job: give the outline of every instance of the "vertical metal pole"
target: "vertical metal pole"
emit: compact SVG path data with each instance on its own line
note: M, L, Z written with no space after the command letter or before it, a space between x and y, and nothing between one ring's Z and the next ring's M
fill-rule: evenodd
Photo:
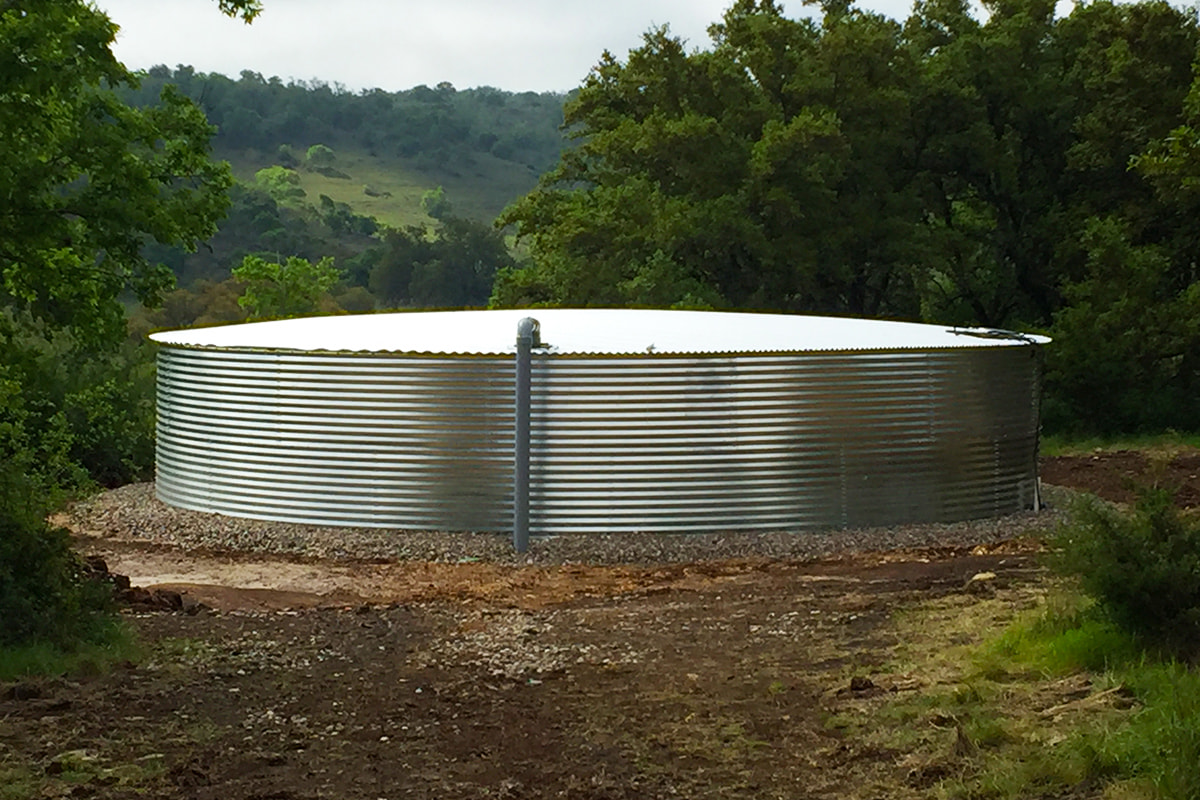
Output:
M529 487L530 441L531 375L532 348L540 346L540 325L536 319L526 317L519 321L516 346L514 474L514 509L513 546L517 553L524 553L528 550L529 530Z
M1040 419L1040 412L1043 394L1042 389L1042 377L1044 373L1044 355L1041 345L1033 344L1031 356L1033 360L1033 375L1032 380L1033 396L1032 409L1034 432L1033 472L1034 480L1034 488L1033 511L1038 512L1044 510L1042 499L1042 492L1039 461L1042 429Z

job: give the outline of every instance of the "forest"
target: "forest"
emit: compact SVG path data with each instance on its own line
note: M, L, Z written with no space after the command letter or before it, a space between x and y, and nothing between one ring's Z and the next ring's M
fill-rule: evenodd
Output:
M607 56L566 106L566 123L576 144L534 190L499 217L529 249L530 267L501 271L492 296L495 304L691 306L873 316L1046 332L1056 340L1046 351L1045 425L1059 431L1194 430L1200 421L1197 257L1198 116L1200 112L1196 15L1163 2L1077 4L1065 18L1042 0L988 2L985 21L954 0L921 1L903 24L832 1L819 21L787 19L773 3L741 0L712 29L712 49L690 53L664 30L648 33L643 46L622 60Z
M156 104L165 85L172 85L198 105L217 130L213 142L218 149L275 151L282 143L305 151L310 145L351 146L373 153L421 157L421 165L431 169L452 169L451 164L469 162L471 155L488 153L542 173L556 162L562 141L559 129L563 96L552 93L513 93L487 86L460 90L445 81L435 87L419 86L406 91L388 92L378 89L356 92L317 81L288 81L244 70L236 80L219 74L198 73L188 66L157 66L141 76L137 86L119 86L118 95L128 104L143 107Z
M441 85L391 93L282 81L247 72L235 79L164 66L136 75L112 57L112 20L78 0L0 5L0 127L7 150L0 175L0 471L6 525L21 527L62 497L148 477L153 469L153 356L144 335L155 328L311 313L363 313L396 308L547 305L706 308L856 315L1047 332L1044 413L1046 430L1078 434L1200 429L1200 226L1200 33L1196 13L1154 0L1079 3L1064 17L1046 0L992 0L980 16L959 0L922 0L902 23L831 0L817 19L790 19L772 0L738 0L711 29L711 46L692 50L660 28L624 57L606 52L582 86L565 97ZM258 4L229 0L223 10L250 15ZM382 182L408 175L404 198Z

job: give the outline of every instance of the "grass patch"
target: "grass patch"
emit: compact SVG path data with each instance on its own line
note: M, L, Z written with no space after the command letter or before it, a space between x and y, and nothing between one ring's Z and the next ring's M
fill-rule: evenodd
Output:
M1074 437L1059 435L1048 435L1041 438L1039 448L1041 455L1051 457L1088 455L1098 452L1109 452L1129 450L1143 451L1150 455L1157 452L1170 453L1182 449L1200 449L1200 434L1169 431L1163 433L1132 436L1108 437Z
M79 643L69 648L47 643L36 643L20 646L0 648L0 681L9 681L38 676L52 676L68 674L100 674L109 670L115 664L139 659L144 652L132 628L115 618L97 636L96 641Z
M1018 798L1087 786L1105 789L1105 796L1140 796L1173 800L1190 800L1200 795L1200 674L1189 666L1143 658L1092 675L1091 693L1039 712L1040 726L1025 725L1021 733L980 763L974 775L943 787L948 798ZM1074 632L1066 643L1046 640L1044 652L1060 653L1075 648L1087 632ZM1094 629L1104 641L1113 641L1113 629ZM1118 705L1100 704L1092 698L1118 698ZM1134 645L1127 641L1122 648L1129 652ZM1100 649L1098 645L1085 648L1087 653Z
M42 781L29 767L22 765L8 765L0 764L0 800L27 800L38 796Z
M1005 629L999 636L988 641L974 652L972 661L973 673L988 680L999 681L1021 678L1053 678L1081 671L1103 672L1115 664L1128 663L1140 655L1141 651L1133 640L1099 615L1093 601L1074 590L1061 586L1049 593L1043 601L1044 605L1035 612L1024 615Z
M973 646L956 645L966 631L974 631L1011 601L1010 597L978 601L973 612L954 615L955 597L930 602L906 615L900 622L913 643L906 648L907 668L926 677L928 684L922 691L885 699L865 714L839 714L830 718L830 726L908 754L916 774L936 776L929 783L934 796L962 800L1005 800L1017 798L1071 796L1192 800L1200 796L1200 669L1147 650L1141 640L1105 619L1094 603L1069 585L1059 583L1043 595L1037 608L1019 614Z
M1116 671L1116 675L1142 704L1142 710L1131 717L1126 724L1111 730L1083 734L1081 742L1091 773L1136 779L1153 788L1155 797L1174 798L1200 798L1200 673L1193 667L1177 663L1158 663L1150 660L1128 665Z
M90 750L71 750L52 755L45 764L23 763L0 764L0 800L31 800L37 798L73 796L96 796L98 787L109 787L113 790L124 790L138 795L151 796L147 790L161 779L166 771L163 757L156 753L147 755L130 762L113 764L99 752Z
M473 154L467 163L457 163L433 171L419 169L414 159L374 155L348 147L336 147L333 167L346 177L333 177L333 170L326 174L302 168L298 170L305 205L317 205L321 194L351 207L356 214L375 217L380 223L393 227L436 224L421 208L421 197L427 191L442 185L454 215L490 223L506 206L535 187L537 175L526 166L503 160L486 153ZM253 185L255 172L277 163L274 154L254 151L217 151L217 157L230 161L236 178Z

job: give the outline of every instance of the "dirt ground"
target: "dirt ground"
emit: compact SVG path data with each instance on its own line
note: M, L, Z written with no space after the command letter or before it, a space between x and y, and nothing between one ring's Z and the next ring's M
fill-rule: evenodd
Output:
M1040 467L1040 474L1045 483L1088 491L1115 502L1127 503L1135 499L1138 489L1153 487L1166 489L1174 494L1177 507L1185 509L1200 508L1200 453L1192 450L1170 450L1154 453L1123 450L1110 452L1100 452L1082 456L1068 456L1043 458Z
M148 647L146 658L109 674L0 685L0 798L67 797L238 800L437 798L895 798L928 796L932 772L927 756L859 739L829 721L859 713L870 698L933 690L938 677L913 671L911 653L924 640L897 625L906 611L936 601L954 616L983 613L985 628L954 643L966 645L1037 602L1043 577L1034 542L1011 542L987 547L862 554L818 562L732 561L663 566L517 567L486 564L374 563L195 554L100 540L83 543L140 584L166 587L190 598L184 611L129 614ZM1113 493L1156 468L1131 455L1046 460L1046 481ZM1192 505L1199 489L1196 454L1184 454L1162 469L1181 482L1180 505ZM946 731L945 753L954 754L955 731Z

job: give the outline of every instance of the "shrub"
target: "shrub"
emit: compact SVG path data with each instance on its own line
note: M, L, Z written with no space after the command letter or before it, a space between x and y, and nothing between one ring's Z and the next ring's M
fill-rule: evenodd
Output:
M452 205L446 197L443 186L438 186L434 189L428 190L422 194L420 203L422 210L433 219L444 220L452 215Z
M0 647L11 647L37 643L44 643L67 648L83 643L103 640L111 630L114 618L111 586L89 576L81 558L73 551L67 531L49 526L45 521L46 508L37 498L42 496L41 487L9 463L0 466Z
M1074 507L1071 521L1059 533L1059 567L1079 577L1083 590L1095 599L1100 610L1120 627L1151 644L1190 656L1200 653L1200 522L1184 520L1172 505L1171 495L1162 489L1144 490L1134 508L1126 513L1088 497Z
M89 491L95 482L108 487L149 477L153 473L155 368L153 348L143 342L128 342L114 351L98 351L79 344L69 332L48 330L24 316L0 313L0 461L19 469L36 482L57 487L69 495Z
M306 153L306 162L312 166L328 166L335 162L335 154L333 150L326 145L317 143L309 147Z

